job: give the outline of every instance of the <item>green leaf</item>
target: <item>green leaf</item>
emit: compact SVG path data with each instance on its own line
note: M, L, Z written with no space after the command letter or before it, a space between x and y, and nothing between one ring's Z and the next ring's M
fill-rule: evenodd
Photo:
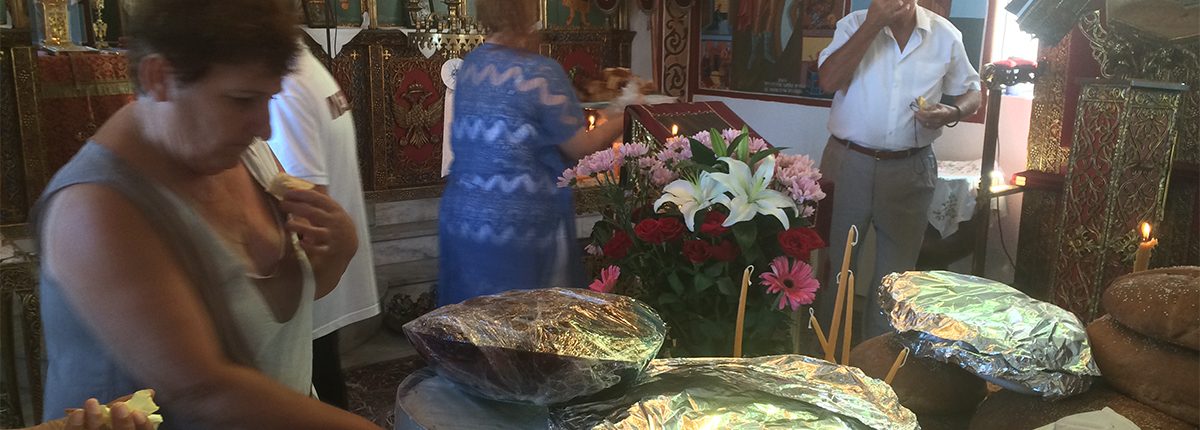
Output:
M736 158L740 160L745 161L749 160L749 134L741 134L737 139L739 143L736 146Z
M733 282L728 276L716 277L716 282L718 289L723 295L730 296L735 295L740 293L739 291L735 291L735 286L734 288Z
M708 148L697 140L694 139L690 139L690 144L692 152L691 160L701 165L711 166L717 164L717 157L713 150Z
M725 269L725 263L718 263L716 264L712 264L707 267L703 270L705 274L711 277L716 278L720 276L724 273Z
M685 294L685 287L679 277L677 273L671 272L668 277L668 282L673 290L677 295L682 296Z
M709 131L713 150L717 157L725 157L729 155L728 147L721 134L717 129L713 128Z
M677 303L680 301L678 296L672 293L664 293L658 297L658 304L663 305Z
M758 152L753 155L750 160L748 164L752 166L769 156L775 155L779 153L784 148L769 148Z
M707 276L701 274L697 274L694 278L694 283L697 293L702 292L707 289L714 285L714 280Z
M761 251L756 244L758 233L758 228L756 223L752 221L750 222L741 222L734 224L732 228L736 241L741 249L741 252L745 262L753 262L761 260Z

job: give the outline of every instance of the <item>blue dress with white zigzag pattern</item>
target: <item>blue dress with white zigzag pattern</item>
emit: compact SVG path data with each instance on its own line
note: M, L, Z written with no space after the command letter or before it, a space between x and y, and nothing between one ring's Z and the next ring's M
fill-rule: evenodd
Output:
M575 228L573 198L570 189L556 187L556 179L568 165L558 146L574 135L584 124L582 108L562 67L555 61L533 53L487 43L469 52L457 74L451 144L454 154L439 212L439 254L438 305L457 303L469 298L510 290L584 285L579 249L574 244Z

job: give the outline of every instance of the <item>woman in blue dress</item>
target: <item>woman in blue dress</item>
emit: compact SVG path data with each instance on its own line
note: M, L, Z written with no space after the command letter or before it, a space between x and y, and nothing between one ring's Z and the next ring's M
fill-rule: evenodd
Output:
M532 0L479 0L476 4L478 20L491 31L485 43L467 55L458 73L451 132L454 153L439 213L439 256L438 305L457 303L469 298L515 289L584 286L584 281L579 250L575 240L574 205L570 189L556 187L557 177L577 159L609 146L621 131L622 118L618 114L589 132L573 87L559 63L537 54L537 3Z

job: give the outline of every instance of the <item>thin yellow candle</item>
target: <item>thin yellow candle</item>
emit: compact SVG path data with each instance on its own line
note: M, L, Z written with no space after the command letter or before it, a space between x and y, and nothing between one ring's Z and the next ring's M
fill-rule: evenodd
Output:
M848 231L846 240L841 268L838 277L838 288L836 292L834 312L830 329L829 337L829 343L831 347L827 352L825 359L830 362L836 362L834 355L836 348L844 303L845 290L846 286L852 250L853 246L857 244L858 230L856 226L852 225Z
M847 283L849 287L846 290L846 302L845 319L844 336L842 352L842 365L849 365L852 334L854 302L855 292L855 276L853 270L849 273Z
M893 364L885 377L884 382L890 386L899 368L900 368L905 364L907 357L909 353L909 348L905 347L900 353L895 360Z
M1135 258L1133 272L1140 272L1148 269L1149 262L1151 251L1158 243L1157 238L1150 238L1151 228L1150 223L1143 222L1141 226L1141 231L1143 240L1139 245L1135 254Z
M822 330L818 320L814 317L816 316L810 314L809 322L816 335L818 342L826 356L830 355L830 346Z
M748 287L750 280L750 275L753 270L754 266L752 265L746 267L743 274L735 329L735 338L733 348L733 357L738 358L742 357L742 346L744 319Z

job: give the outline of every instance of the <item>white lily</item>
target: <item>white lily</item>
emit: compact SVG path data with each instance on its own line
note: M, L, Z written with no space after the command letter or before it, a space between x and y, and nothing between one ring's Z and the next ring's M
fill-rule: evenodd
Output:
M674 181L664 187L665 194L655 201L653 210L657 211L665 202L674 203L683 215L685 223L689 231L695 231L694 224L695 213L712 205L715 198L721 195L717 190L719 186L713 178L706 172L700 176L698 182L694 182L684 179Z
M751 174L750 167L742 161L728 157L718 158L729 166L729 173L712 173L711 175L718 184L719 196L712 202L724 205L731 211L722 226L728 227L739 222L750 220L759 213L776 217L786 230L790 227L788 217L783 209L790 208L796 210L796 202L779 191L768 189L775 170L775 156L770 156L763 159L755 172ZM732 195L731 199L725 193Z

